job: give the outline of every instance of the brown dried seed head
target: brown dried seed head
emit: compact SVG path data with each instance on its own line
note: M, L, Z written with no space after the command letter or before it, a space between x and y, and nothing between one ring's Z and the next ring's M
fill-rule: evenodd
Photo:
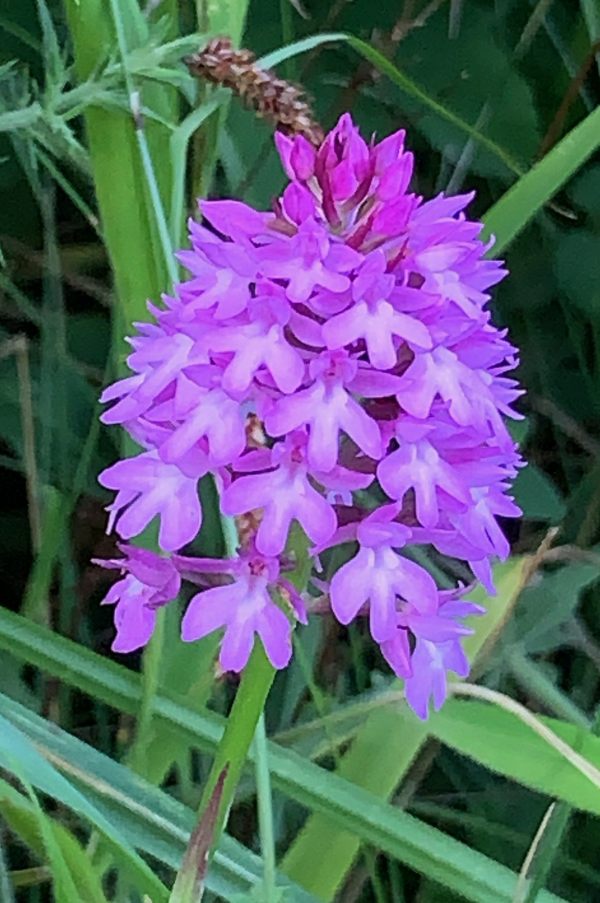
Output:
M320 146L324 137L324 131L315 119L310 105L301 88L276 76L275 72L261 69L256 63L256 56L247 49L235 49L229 37L219 37L210 41L208 45L197 53L187 57L184 61L192 74L228 88L238 95L247 106L255 110L257 115L273 123L278 129L286 134L301 134L315 146Z

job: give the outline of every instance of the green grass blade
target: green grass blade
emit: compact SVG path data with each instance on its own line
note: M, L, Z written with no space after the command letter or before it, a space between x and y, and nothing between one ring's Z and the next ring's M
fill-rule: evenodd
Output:
M192 144L191 184L194 197L206 197L211 187L217 161L220 136L226 121L229 104L229 97L203 123L201 128L196 131ZM196 14L198 31L212 35L227 34L236 46L241 41L250 0L221 0L217 3L206 0L196 0ZM204 106L213 94L206 84L200 83L198 93L198 105Z
M338 771L339 775L356 786L364 788L381 800L389 799L417 756L427 736L426 725L402 717L396 708L387 707L372 713L361 727L350 751L342 758ZM325 813L311 815L294 841L282 863L282 869L291 878L304 886L321 900L333 900L360 849L360 841L356 834L342 829ZM328 853L326 857L319 854L325 842Z
M277 895L276 882L276 860L272 794L270 776L264 713L262 713L257 724L254 741L255 761L255 774L257 794L257 803L259 822L260 847L264 865L264 883L265 903L275 903Z
M67 901L67 897L61 896L56 885L56 874L67 868L70 882L74 887L74 895L72 899L77 903L82 900L91 903L107 903L102 887L100 879L94 870L90 859L79 842L65 826L46 816L40 808L36 808L34 802L27 799L6 781L0 780L0 802L3 818L11 829L42 862L48 858L55 881L56 895L58 899ZM53 849L50 856L49 845Z
M430 719L430 729L433 736L452 748L474 759L492 770L551 797L565 801L584 811L600 815L600 789L578 770L557 750L525 724L514 714L484 702L452 699L442 710ZM538 716L539 720L553 731L577 753L596 767L600 769L600 740L588 730L557 719Z
M373 794L277 745L269 743L269 759L274 787L310 810L326 814L339 827L354 834L364 842L385 852L419 872L474 901L485 903L510 902L517 876L508 869L437 830L379 800ZM134 713L141 697L139 679L124 668L104 660L99 656L49 632L8 611L0 610L0 648L10 649L12 655L34 664L106 702ZM214 752L223 731L223 720L211 714L199 714L159 692L155 700L156 721L161 720L199 748ZM549 903L557 897L544 894L537 903ZM255 759L252 750L248 758L250 763Z
M179 867L197 818L193 811L126 768L79 740L47 722L19 704L0 695L0 712L32 740L43 756L53 762L98 809L121 826L133 846L175 870ZM225 834L213 859L206 881L207 888L227 901L247 892L261 881L262 865L259 857ZM291 888L292 899L298 903L314 903L314 898L282 875L278 875L278 885Z
M64 856L50 819L44 812L35 792L29 783L20 778L33 805L33 811L41 837L49 867L52 873L55 897L65 903L79 903L80 897L71 869Z
M15 903L15 899L12 882L9 874L5 852L4 839L0 834L0 899L6 903Z
M155 896L157 901L166 900L168 895L166 889L146 864L135 852L114 825L101 813L50 764L43 758L29 739L8 720L0 715L0 765L8 771L15 773L15 761L18 768L17 777L22 778L37 789L49 795L87 820L98 829L115 855L135 881L138 887L146 892Z
M116 328L117 336L125 333L125 325L145 316L145 305L148 298L158 299L168 285L168 273L160 249L145 178L138 150L133 119L129 111L114 111L88 105L85 110L86 131L103 234L109 254L118 292L120 317ZM66 5L68 22L74 46L77 72L82 83L102 65L115 42L108 7L100 0L68 0ZM152 158L161 162L156 178L163 198L170 195L170 180L169 133L165 126L155 122L148 122L146 126ZM147 40L147 23L138 5L132 0L123 0L120 5L121 21L131 50ZM174 120L176 91L164 85L150 84L144 88L144 102L166 120Z
M597 108L569 132L549 153L514 184L488 211L484 217L486 235L496 237L492 253L498 256L507 247L600 146L600 108Z
M271 68L298 55L314 49L320 45L344 42L386 76L400 89L444 120L484 147L506 166L509 171L516 175L522 175L524 171L522 166L507 152L495 142L453 112L443 104L432 97L416 83L406 75L381 53L369 44L354 35L338 32L315 35L302 39L262 57L257 63L266 68Z
M221 104L225 102L224 95L222 94L196 107L177 127L173 132L170 138L170 150L173 175L173 189L171 195L169 222L169 229L173 246L179 247L185 224L185 218L187 206L185 193L187 169L186 165L189 145L193 136L209 117L216 113Z
M516 175L521 175L524 169L511 155L495 142L473 126L454 113L444 105L432 97L399 69L382 54L369 44L352 35L346 35L346 39L350 46L387 77L402 90L450 124L459 129L480 145L489 151L506 166L509 171Z

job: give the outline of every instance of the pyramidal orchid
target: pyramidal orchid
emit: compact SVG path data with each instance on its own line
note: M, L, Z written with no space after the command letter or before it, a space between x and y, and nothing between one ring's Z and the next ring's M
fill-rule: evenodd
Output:
M507 373L517 365L516 351L490 320L489 289L506 275L501 263L486 258L480 225L464 215L472 194L426 200L410 191L413 163L400 131L377 143L365 142L347 114L315 149L303 136L276 135L276 144L289 184L270 212L259 212L237 201L201 201L201 222L190 222L190 247L178 256L190 274L138 330L128 362L132 374L105 390L104 422L121 424L141 447L139 454L105 469L99 482L118 493L110 507L109 527L127 541L156 520L162 556L121 545L124 558L103 563L123 573L104 601L115 604L116 651L130 651L148 642L158 609L176 597L182 578L200 586L183 615L182 636L187 643L221 630L220 664L224 670L242 671L257 636L275 669L288 665L294 621L305 622L319 589L342 625L364 616L386 662L405 683L408 702L421 718L445 701L448 671L464 677L469 669L460 641L469 631L463 620L482 611L466 599L463 583L453 591L440 587L413 551L421 546L462 564L464 573L493 591L490 561L508 556L508 544L496 519L521 514L508 492L521 460L504 423L521 391ZM217 561L179 554L199 533L202 517L197 484L209 472L217 482L222 515L254 518L256 528L236 558ZM299 594L284 575L291 565L288 540L294 524L306 535L314 582ZM330 549L344 543L344 564L333 570ZM261 424L258 444L251 424Z

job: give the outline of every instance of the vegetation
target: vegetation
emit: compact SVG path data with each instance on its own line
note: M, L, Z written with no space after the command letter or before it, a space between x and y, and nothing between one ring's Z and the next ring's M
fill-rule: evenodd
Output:
M0 559L4 580L0 627L0 902L195 901L377 901L517 903L592 900L600 894L595 820L600 814L600 401L600 4L595 0L380 0L250 0L149 0L5 0L0 11L0 315L0 465L3 482ZM181 246L195 197L232 197L265 210L284 184L269 125L220 88L193 77L181 60L216 35L226 35L305 88L325 129L348 109L365 135L406 128L420 194L477 190L473 206L511 272L495 295L494 316L521 350L519 377L527 390L515 432L529 462L514 489L524 518L507 524L514 554L496 568L497 596L471 595L489 609L466 642L474 672L426 724L417 720L361 627L344 631L326 617L296 632L294 663L275 678L256 731L248 713L259 710L270 679L257 649L242 684L215 669L215 640L180 644L178 607L167 608L144 655L111 654L112 611L99 605L110 579L90 559L112 557L115 540L105 535L107 497L96 475L119 455L117 432L99 424L99 391L123 368L124 336L179 276L173 250ZM196 554L223 556L226 545L210 479L202 483L205 519ZM218 809L235 789L235 799L220 837ZM247 763L242 752L255 734Z

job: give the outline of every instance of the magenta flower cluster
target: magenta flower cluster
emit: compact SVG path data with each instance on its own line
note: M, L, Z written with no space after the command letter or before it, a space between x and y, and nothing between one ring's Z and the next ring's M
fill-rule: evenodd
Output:
M117 650L132 650L148 641L157 608L176 597L182 577L203 587L190 601L181 626L185 642L223 629L220 659L223 669L241 671L258 635L274 667L282 668L290 661L293 620L305 621L314 594L296 592L284 576L291 563L285 548L294 522L308 538L315 586L329 598L332 612L343 625L368 614L371 635L395 673L404 679L408 701L420 717L426 717L430 698L438 708L446 695L446 671L465 677L469 669L461 645L465 618L482 610L464 600L464 586L442 591L409 549L424 546L461 563L492 592L490 560L507 557L510 548L496 520L521 513L507 492L521 460L503 421L520 391L506 373L516 366L515 350L490 320L488 289L506 274L499 262L486 259L479 225L463 215L471 194L425 200L408 190L414 164L400 131L378 143L367 144L345 114L317 151L302 137L275 136L289 184L268 214L234 201L202 201L203 223L190 222L191 248L178 256L191 275L160 308L150 307L155 322L139 324L128 362L132 375L106 389L104 423L120 423L145 450L103 471L101 484L116 492L108 524L126 541L158 517L161 557L127 547L117 565L125 575L105 599L116 604ZM208 472L216 478L222 514L235 517L258 511L256 535L238 558L219 562L175 555L196 537L203 521L197 483ZM330 574L328 549L346 543L346 563ZM257 443L249 425L260 421L265 443Z

